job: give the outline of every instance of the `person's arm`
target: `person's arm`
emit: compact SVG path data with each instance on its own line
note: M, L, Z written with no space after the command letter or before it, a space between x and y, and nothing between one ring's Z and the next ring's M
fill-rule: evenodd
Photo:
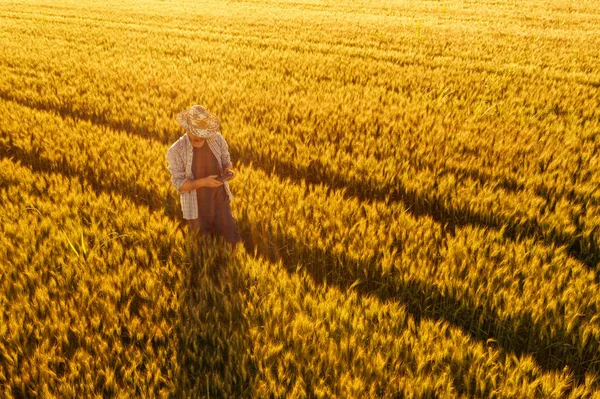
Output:
M224 137L220 134L219 135L219 139L221 146L221 164L223 165L223 169L229 169L232 167L232 163L230 158L230 154L228 149L228 145Z
M179 191L191 191L197 189L201 187L205 187L204 183L206 179L202 178L201 179L197 179L193 180L186 179L183 183L179 188Z
M219 133L219 139L221 147L221 163L223 166L223 171L225 175L229 171L234 174L229 180L235 179L236 173L232 168L232 163L231 161L227 143L223 136Z
M168 170L171 172L171 183L180 193L190 191L205 186L205 179L200 179L190 180L185 177L185 168L183 160L180 154L171 147L167 153Z
M171 174L171 182L174 187L181 192L180 188L186 180L185 173L185 168L183 160L180 154L176 151L174 147L170 147L167 152L166 158L168 163L168 167L167 167Z
M213 175L203 178L192 180L185 178L185 168L183 160L180 154L178 154L171 146L167 153L168 168L172 175L171 182L176 189L181 193L191 191L203 187L217 187L224 184L215 179L218 175Z

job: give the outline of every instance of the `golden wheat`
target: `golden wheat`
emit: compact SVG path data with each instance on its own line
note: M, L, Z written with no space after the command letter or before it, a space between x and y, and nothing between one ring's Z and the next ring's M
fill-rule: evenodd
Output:
M598 135L600 125L597 58L599 13L593 2L545 1L469 3L453 2L222 2L214 0L200 5L149 1L135 10L126 3L95 5L72 1L0 5L0 156L0 250L2 321L0 328L0 388L5 397L145 396L150 397L589 397L598 394L600 217ZM178 198L170 184L164 157L169 144L182 133L173 115L199 101L220 116L238 176L231 184L237 200L231 203L245 242L241 252L232 257L219 239L186 240L181 228Z

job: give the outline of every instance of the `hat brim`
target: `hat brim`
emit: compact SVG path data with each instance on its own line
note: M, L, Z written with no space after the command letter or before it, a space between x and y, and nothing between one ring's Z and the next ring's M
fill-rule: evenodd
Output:
M189 110L184 110L177 115L177 119L182 128L191 134L198 137L204 138L208 138L213 136L217 134L220 130L220 124L219 119L215 115L211 113L207 113L207 117L202 120L204 126L200 127L194 124L191 120L191 116Z

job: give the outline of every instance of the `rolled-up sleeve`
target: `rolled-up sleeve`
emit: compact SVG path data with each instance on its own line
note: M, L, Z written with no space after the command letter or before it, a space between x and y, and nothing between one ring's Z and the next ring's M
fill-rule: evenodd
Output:
M220 136L221 150L221 162L224 168L231 166L231 162L230 155L227 143L225 139L222 135L218 135Z
M168 165L168 169L171 174L171 182L176 189L181 193L180 187L184 183L186 179L185 174L185 166L182 158L180 154L172 147L170 147L167 152L167 156L166 157Z

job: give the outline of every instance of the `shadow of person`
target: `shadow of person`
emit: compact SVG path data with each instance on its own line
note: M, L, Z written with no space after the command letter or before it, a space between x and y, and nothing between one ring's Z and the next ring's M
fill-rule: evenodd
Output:
M252 346L248 333L248 324L245 314L245 282L240 267L240 262L227 242L221 236L189 234L186 240L186 261L182 266L182 292L178 293L179 299L179 306L174 327L177 337L176 360L177 366L173 368L175 390L172 397L180 398L215 397L213 398L242 397L250 397L253 378L256 374L256 368L250 353Z

